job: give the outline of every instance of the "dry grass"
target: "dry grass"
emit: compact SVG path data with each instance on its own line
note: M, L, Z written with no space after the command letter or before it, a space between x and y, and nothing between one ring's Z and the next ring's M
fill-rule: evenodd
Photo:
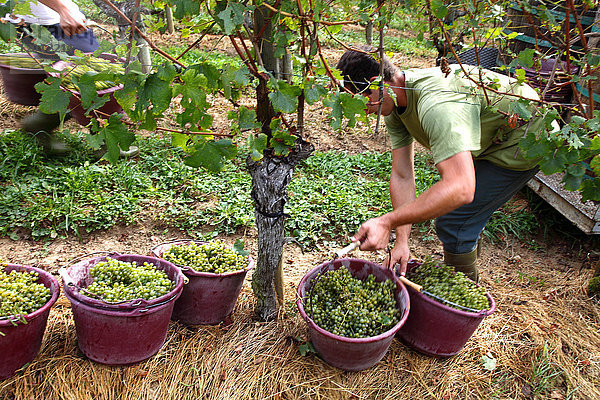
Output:
M310 399L568 399L600 399L600 310L596 302L589 300L582 289L590 275L589 271L561 271L550 265L524 261L517 267L502 260L502 251L494 248L487 253L483 283L492 293L498 304L497 311L485 319L460 353L454 357L441 359L421 355L395 340L383 360L370 369L359 372L345 372L329 366L314 354L302 356L298 347L307 340L307 330L293 303L296 283L310 268L323 260L323 253L297 254L286 268L286 304L277 322L261 323L253 320L253 296L246 281L230 326L206 326L188 327L175 323L171 324L165 344L155 356L136 365L121 367L104 366L86 359L78 349L68 300L62 295L52 310L41 353L34 361L12 378L0 383L0 399L7 399ZM497 359L497 366L492 372L484 369L482 356ZM535 282L522 276L521 269L537 276ZM361 252L357 257L375 257Z

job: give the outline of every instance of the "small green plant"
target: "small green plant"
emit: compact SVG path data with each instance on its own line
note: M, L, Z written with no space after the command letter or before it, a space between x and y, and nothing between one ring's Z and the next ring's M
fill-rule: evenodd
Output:
M534 359L532 363L532 374L530 380L533 396L542 395L546 395L554 388L558 385L558 380L561 376L563 372L558 364L552 362L553 352L548 350L548 343L545 342L542 349L537 358Z
M538 228L539 224L537 219L527 208L520 206L513 201L509 201L506 205L493 213L485 229L484 234L492 243L501 242L508 236L513 236L521 240L532 234Z
M527 274L521 271L517 271L518 276L519 274L519 279L523 282L528 282L534 285L536 285L540 287L540 288L545 286L545 280Z

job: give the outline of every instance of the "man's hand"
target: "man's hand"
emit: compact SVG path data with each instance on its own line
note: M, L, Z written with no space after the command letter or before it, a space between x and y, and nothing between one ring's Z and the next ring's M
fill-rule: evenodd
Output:
M71 13L67 6L60 0L40 0L41 3L47 6L58 13L60 18L60 22L59 23L61 28L67 36L73 36L73 35L85 32L88 29L84 21L76 19Z
M83 21L79 21L72 17L70 13L66 12L60 14L60 26L61 28L67 36L71 36L85 32L88 28L85 25Z
M389 242L391 227L387 224L384 221L380 216L369 220L362 224L357 233L353 236L352 241L360 241L361 243L360 250L372 250L385 249Z
M389 256L388 254L384 262L384 266L388 266L392 271L396 266L396 264L399 264L398 272L403 276L405 275L407 269L407 265L410 255L409 244L405 241L401 243L397 241Z

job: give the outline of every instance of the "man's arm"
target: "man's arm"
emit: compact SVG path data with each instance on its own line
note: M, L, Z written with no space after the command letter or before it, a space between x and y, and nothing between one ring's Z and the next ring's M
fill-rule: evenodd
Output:
M471 152L463 151L437 164L436 166L442 178L414 200L399 207L391 212L365 222L353 238L362 242L360 250L375 250L385 248L389 241L389 233L391 229L399 227L403 225L425 221L438 217L472 201L475 193L475 172Z
M392 167L390 179L390 196L393 208L395 210L415 200L414 159L414 144L409 145L392 151ZM396 227L396 242L388 260L384 263L392 268L396 263L400 263L400 270L405 272L410 253L408 242L411 230L411 223Z
M67 36L71 36L77 34L85 32L88 28L85 26L84 21L79 20L74 17L68 7L60 0L37 0L41 3L45 5L58 13L60 17L60 26Z

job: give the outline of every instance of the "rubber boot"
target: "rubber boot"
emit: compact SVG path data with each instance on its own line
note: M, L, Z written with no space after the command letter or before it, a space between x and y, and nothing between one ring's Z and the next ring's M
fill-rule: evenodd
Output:
M52 131L60 125L60 118L58 113L54 114L47 114L37 110L36 112L24 118L20 121L21 127L24 131L35 137L43 149L46 154L56 156L66 155L70 150L69 146L64 142L56 138Z
M463 272L466 276L472 280L477 283L479 278L478 274L477 263L477 248L472 251L468 253L460 254L456 254L444 251L444 263L449 266L451 266L458 272Z

